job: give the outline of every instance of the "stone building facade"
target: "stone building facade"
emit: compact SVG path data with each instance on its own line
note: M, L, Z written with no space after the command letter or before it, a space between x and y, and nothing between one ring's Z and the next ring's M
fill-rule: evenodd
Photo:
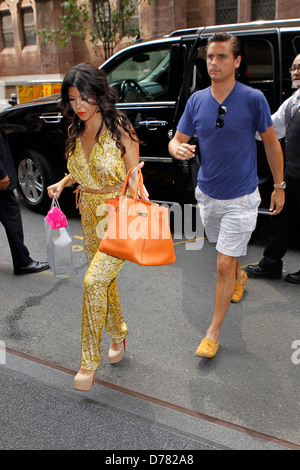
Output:
M36 80L42 82L59 82L67 71L74 65L81 62L89 62L99 66L103 61L100 55L96 53L88 39L84 42L74 38L66 47L61 48L56 45L43 46L34 32L44 27L55 28L59 27L59 20L62 13L60 0L0 0L0 79L6 86L6 98L15 90L17 85ZM139 4L137 14L140 30L140 37L145 38L166 34L174 30L221 23L244 22L259 19L285 19L297 17L299 9L299 0L293 0L287 1L283 0L150 0L142 0ZM119 48L127 45L129 41L123 41Z

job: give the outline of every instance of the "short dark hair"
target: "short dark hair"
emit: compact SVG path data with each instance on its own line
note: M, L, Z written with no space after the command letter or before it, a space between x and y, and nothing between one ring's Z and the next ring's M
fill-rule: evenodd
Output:
M229 33L225 32L216 32L208 39L207 46L207 48L209 44L213 42L221 42L230 41L232 49L233 54L235 59L239 56L242 55L242 48L240 40L235 36Z

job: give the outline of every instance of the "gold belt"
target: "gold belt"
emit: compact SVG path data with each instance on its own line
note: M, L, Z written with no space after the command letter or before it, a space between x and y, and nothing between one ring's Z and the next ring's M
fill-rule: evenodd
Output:
M81 195L83 192L95 194L106 194L114 192L121 192L124 184L120 184L120 185L104 187L100 189L96 189L84 188L80 185L78 185L78 186L74 192L76 197L76 208L80 208L81 199Z

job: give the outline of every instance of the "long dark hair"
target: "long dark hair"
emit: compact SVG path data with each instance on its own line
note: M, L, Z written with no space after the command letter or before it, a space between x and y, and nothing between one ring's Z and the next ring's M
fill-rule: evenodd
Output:
M85 128L85 124L72 109L69 98L68 91L70 87L76 87L83 98L98 105L103 119L100 127L96 135L97 142L103 129L104 125L110 130L118 148L121 150L123 156L126 150L121 141L122 134L120 128L127 132L132 140L139 141L127 117L116 109L116 95L113 89L109 85L105 73L101 70L90 64L82 63L72 68L66 75L62 83L60 105L65 116L72 120L69 130L69 134L66 143L66 159L74 152L77 138L84 133Z

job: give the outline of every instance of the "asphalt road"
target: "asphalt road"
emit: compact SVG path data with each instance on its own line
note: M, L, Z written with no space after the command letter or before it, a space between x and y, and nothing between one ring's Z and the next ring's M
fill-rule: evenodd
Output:
M110 343L107 333L103 333L102 346L102 363L96 375L99 390L91 392L92 402L104 399L105 391L112 389L125 400L135 396L134 415L140 416L142 408L159 406L161 410L179 413L178 424L171 418L177 434L209 446L219 448L300 448L300 412L299 408L300 374L300 287L281 280L248 280L244 297L240 303L230 305L222 330L219 352L213 360L199 359L194 353L207 328L212 313L216 275L216 248L206 240L201 241L202 249L188 250L186 241L176 238L175 242L176 262L170 266L145 268L126 262L118 276L119 289L124 314L129 330L123 362L113 367L108 363L107 354ZM57 279L49 270L35 275L13 276L10 254L4 230L0 225L0 272L1 294L0 319L0 343L5 346L8 360L0 368L4 375L10 372L8 381L2 385L8 394L11 379L23 380L22 370L30 375L38 363L52 373L65 374L62 383L58 377L50 387L59 387L61 394L66 386L72 395L72 375L80 366L80 345L83 280L87 266L84 251L79 217L68 218L72 236L75 273L73 277ZM22 205L25 241L34 260L45 260L43 216L31 212ZM260 260L265 240L265 220L256 238L249 246L247 255L240 259L241 266ZM284 258L285 273L297 271L300 266L300 253L296 242ZM150 418L153 425L159 422L165 412L160 411ZM180 428L189 417L192 421L183 432ZM39 384L43 382L43 373L39 373ZM26 405L26 395L19 398ZM202 423L201 432L195 423ZM214 431L204 428L214 425Z

